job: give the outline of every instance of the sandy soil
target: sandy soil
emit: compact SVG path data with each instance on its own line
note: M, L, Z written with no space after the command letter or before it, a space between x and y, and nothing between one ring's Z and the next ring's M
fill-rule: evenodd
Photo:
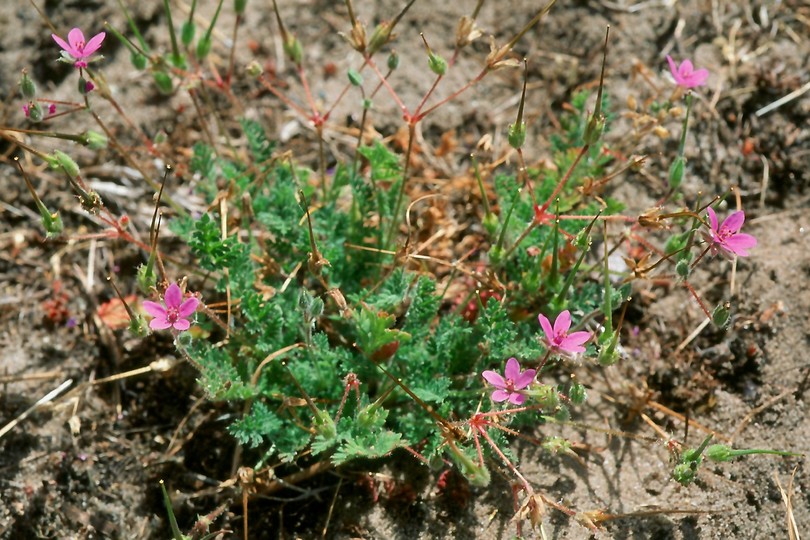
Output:
M808 348L810 301L810 224L807 189L810 171L810 92L761 117L755 112L810 80L810 9L802 1L562 2L514 48L529 60L528 137L526 153L532 163L543 162L559 112L577 87L595 87L606 24L612 26L606 85L616 112L624 111L629 95L641 100L668 86L665 54L689 58L711 70L710 84L696 93L695 120L687 141L688 171L684 189L688 195L721 193L735 185L759 245L751 257L735 264L717 262L696 281L708 304L731 300L735 311L728 331L707 328L687 341L704 317L685 289L639 285L627 319L639 332L626 340L627 358L616 367L570 366L569 372L592 385L587 405L575 411L574 425L544 427L583 445L578 459L550 455L525 442L514 445L523 473L548 496L580 512L601 511L613 515L596 534L559 512L549 511L544 525L548 538L640 538L673 539L788 538L785 507L778 483L787 489L793 469L793 515L802 535L810 535L810 485L802 459L751 457L720 465L704 465L696 483L684 488L671 480L672 460L665 444L642 414L682 441L687 432L681 414L741 447L772 448L807 453L810 434L806 390L810 367ZM0 438L0 539L59 538L165 538L170 535L157 484L162 478L171 485L181 528L189 529L197 515L226 507L218 523L241 537L242 504L234 491L217 489L230 475L234 445L220 416L228 411L204 399L189 365L95 386L84 383L137 368L173 354L170 341L156 337L142 342L99 325L97 308L112 296L103 268L132 266L140 260L135 249L100 241L44 242L32 202L9 158L18 152L0 141L0 285L1 392L0 423L6 424L68 378L73 388ZM494 463L492 486L476 490L451 474L449 490L439 494L437 477L399 452L384 462L368 464L372 480L360 480L350 471L323 474L296 490L250 504L252 538L329 538L510 538L515 533L509 472ZM47 28L27 1L14 0L0 13L1 125L24 125L15 83L20 69L28 67L44 92L57 98L71 96L75 82L70 69L53 63L57 55ZM428 117L420 133L427 157L449 130L465 145L473 145L486 133L493 133L493 148L503 148L506 126L513 121L521 82L520 70L503 70L487 78L462 98ZM340 91L353 55L337 32L349 29L342 1L279 2L287 24L305 44L314 95L329 97ZM127 54L110 39L104 50L106 76L133 121L150 136L163 129L178 146L202 137L193 109L184 97L163 98L128 63ZM440 4L417 1L400 24L397 46L402 66L391 80L411 107L432 83L418 35L423 31L435 51L450 52L456 23L475 3ZM145 229L151 210L151 193L119 166L113 151L99 155L77 154L101 191L132 215L135 226ZM632 151L650 155L645 175L628 174L611 188L637 213L652 205L664 185L666 166L678 142L672 138L644 137ZM239 38L238 67L255 58L282 75L286 71L272 11L253 2ZM238 113L259 118L300 152L302 162L316 163L312 133L269 96L256 93ZM123 18L112 0L43 4L57 29L98 28L104 19L123 29ZM501 43L516 33L537 9L537 2L486 2L477 22ZM98 230L76 207L61 180L23 157L43 199L67 209L66 224L82 233ZM458 59L437 96L446 95L479 71L489 45L482 38ZM159 2L127 3L153 46L166 46ZM402 123L395 103L377 99L372 124L380 135L393 135ZM402 1L355 1L358 16L372 24L395 15ZM469 165L462 160L429 158L438 191ZM224 65L233 15L224 9L214 59ZM105 110L125 146L139 141L110 110ZM623 150L629 119L618 118L609 137ZM352 126L357 104L346 100L332 117ZM347 152L352 142L336 129L329 144L333 153ZM706 434L692 425L686 443L694 447ZM214 7L205 5L199 16L210 17ZM666 127L680 132L676 120Z

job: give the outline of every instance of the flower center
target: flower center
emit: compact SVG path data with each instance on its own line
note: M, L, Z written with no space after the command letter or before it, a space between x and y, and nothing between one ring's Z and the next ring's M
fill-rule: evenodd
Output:
M173 324L181 318L179 312L179 308L167 307L166 312L166 317L167 321Z
M515 383L513 379L507 378L505 381L505 390L510 393L514 393L515 391Z
M86 44L84 41L79 41L75 44L75 48L78 52L83 53L84 48Z
M717 238L718 241L723 242L734 235L734 233L730 230L726 228L721 227L717 232L716 234Z

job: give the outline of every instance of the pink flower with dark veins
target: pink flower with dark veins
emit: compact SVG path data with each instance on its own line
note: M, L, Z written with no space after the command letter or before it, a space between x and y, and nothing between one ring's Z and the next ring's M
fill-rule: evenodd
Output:
M78 68L83 68L87 67L87 62L85 59L89 57L99 49L106 36L106 32L100 32L86 42L82 31L78 28L73 28L69 33L67 42L55 34L51 34L54 40L74 61L74 66Z
M532 384L537 370L531 369L521 372L519 362L513 357L507 361L504 373L505 377L492 370L483 371L482 375L485 380L496 388L491 395L491 399L496 402L502 402L507 400L516 405L521 405L525 400L525 396L519 391Z
M705 85L709 75L709 71L705 69L694 70L693 64L690 60L686 59L678 66L671 56L667 55L666 58L669 64L671 73L677 85L687 89Z
M545 340L550 350L564 355L569 356L584 352L585 348L581 346L591 338L591 333L587 331L580 331L569 334L568 331L571 326L571 318L569 310L565 310L558 315L552 327L549 319L540 313L538 317L541 326L545 334Z
M199 303L197 298L191 297L183 301L183 296L180 288L176 283L172 283L166 290L164 297L165 306L159 303L148 301L143 302L144 310L153 317L149 324L153 330L160 330L173 327L176 330L181 331L188 330L191 324L188 318L194 314Z
M745 257L749 255L747 250L757 246L757 239L751 235L739 232L745 220L745 215L743 211L732 212L719 226L716 212L709 206L708 211L710 230L701 232L704 239L709 242L711 251L713 255L720 253L727 259L731 259L735 256Z

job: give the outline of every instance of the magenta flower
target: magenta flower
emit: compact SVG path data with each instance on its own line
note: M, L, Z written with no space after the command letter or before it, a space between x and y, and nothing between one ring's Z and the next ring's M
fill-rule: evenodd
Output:
M694 70L692 62L686 58L678 67L674 60L668 54L666 58L669 64L670 70L677 85L687 89L705 85L709 75L709 71L705 69Z
M74 61L74 66L78 68L83 68L87 67L87 62L85 59L89 57L99 49L106 36L105 32L99 33L86 42L82 31L78 28L73 28L68 35L68 43L55 34L51 34L54 40Z
M720 252L726 259L733 259L734 255L744 257L748 256L747 250L757 245L757 240L752 235L739 233L745 219L744 211L738 211L731 213L719 227L716 212L709 206L708 211L710 230L701 233L703 237L709 243L713 256Z
M545 334L545 340L550 350L565 355L572 355L584 352L585 348L582 345L590 339L591 333L587 331L581 331L568 334L571 324L571 318L569 310L565 310L558 315L553 327L548 319L543 314L539 314L538 318L541 326Z
M172 327L179 331L189 330L190 322L187 318L193 315L199 303L197 298L191 297L183 301L183 296L180 288L176 283L172 283L166 290L164 297L165 307L159 303L148 301L143 301L143 306L145 311L154 318L150 322L150 327L154 330L166 329Z
M491 399L496 402L502 402L508 399L512 403L516 405L521 405L525 400L525 396L519 391L527 387L534 379L536 370L531 369L521 372L519 362L513 357L507 361L505 369L505 378L496 372L491 370L484 371L482 374L485 380L496 388L491 395Z

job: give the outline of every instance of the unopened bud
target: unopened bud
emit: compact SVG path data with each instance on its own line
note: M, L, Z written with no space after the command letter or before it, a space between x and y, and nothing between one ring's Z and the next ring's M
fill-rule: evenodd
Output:
M605 118L600 114L594 114L590 116L584 135L585 144L592 145L596 144L601 136L605 126Z
M485 229L489 235L494 236L498 228L499 224L499 219L494 213L490 212L484 216L483 225Z
M107 147L108 141L106 135L92 130L87 130L81 136L82 140L82 144L93 150L100 150Z
M685 159L682 155L678 155L669 168L669 187L676 190L681 185L684 173Z
M676 264L676 274L682 279L686 279L690 276L691 269L688 261L684 260L679 260Z
M313 425L318 435L319 435L326 440L334 440L337 434L335 423L327 411L318 411L314 418Z
M146 56L138 52L132 52L130 56L130 60L133 66L138 70L143 70L147 67L148 60Z
M22 76L19 83L21 93L24 99L28 100L32 100L35 98L37 91L36 86L32 79L28 75L27 70L22 70Z
M513 148L518 149L522 147L525 141L526 137L526 126L525 122L521 122L518 124L510 124L508 132L508 142Z
M247 2L247 0L235 0L234 3L234 8L235 12L239 15L243 14L246 8Z
M577 382L573 382L569 392L569 397L572 403L576 405L582 404L587 398L587 394L586 389L583 385Z
M150 294L152 288L156 282L156 277L154 273L154 269L148 264L142 264L137 268L136 275L136 281L140 290L145 294Z
M75 180L79 175L80 171L79 167L71 157L59 150L55 150L53 153L58 168L62 168L69 177ZM50 163L53 167L53 162Z
M293 34L289 34L287 39L282 46L285 53L296 66L300 66L303 59L303 48L301 43Z
M23 108L26 116L33 122L39 122L43 120L44 114L42 109L39 103L34 102L30 102L28 105L24 105Z
M64 229L64 225L58 212L51 213L46 210L48 209L40 208L41 221L46 233L46 238L52 238L60 235Z
M261 76L263 72L263 68L259 62L254 60L247 65L246 70L247 73L250 77L257 78Z
M388 57L387 61L387 65L389 70L393 71L397 69L399 62L400 58L397 52L392 50Z
M428 61L429 67L436 75L442 76L445 74L448 67L447 61L440 56L433 53L429 53Z
M358 87L362 86L363 82L363 78L361 74L355 70L350 68L348 71L348 79L352 85Z
M725 445L719 444L715 444L708 447L705 452L705 456L709 459L716 462L723 462L730 461L734 457L732 449Z
M139 314L135 314L135 317L131 318L128 326L128 330L133 334L138 337L146 337L149 333L149 328L144 317Z
M198 41L195 53L198 60L202 60L207 57L211 49L212 45L212 41L210 36L206 35Z
M693 482L697 472L697 462L691 461L684 463L680 463L676 465L673 471L673 477L680 485L687 486Z
M372 34L368 42L367 49L369 56L373 55L381 49L392 37L392 27L390 22L384 21L377 25Z
M185 47L189 47L193 41L196 31L196 27L192 21L186 20L183 24L181 28L181 42Z
M718 327L725 327L729 321L730 317L730 303L726 302L726 303L718 305L712 312L712 322Z
M163 71L154 71L153 74L153 78L158 89L161 93L167 95L173 93L173 82L170 75Z

